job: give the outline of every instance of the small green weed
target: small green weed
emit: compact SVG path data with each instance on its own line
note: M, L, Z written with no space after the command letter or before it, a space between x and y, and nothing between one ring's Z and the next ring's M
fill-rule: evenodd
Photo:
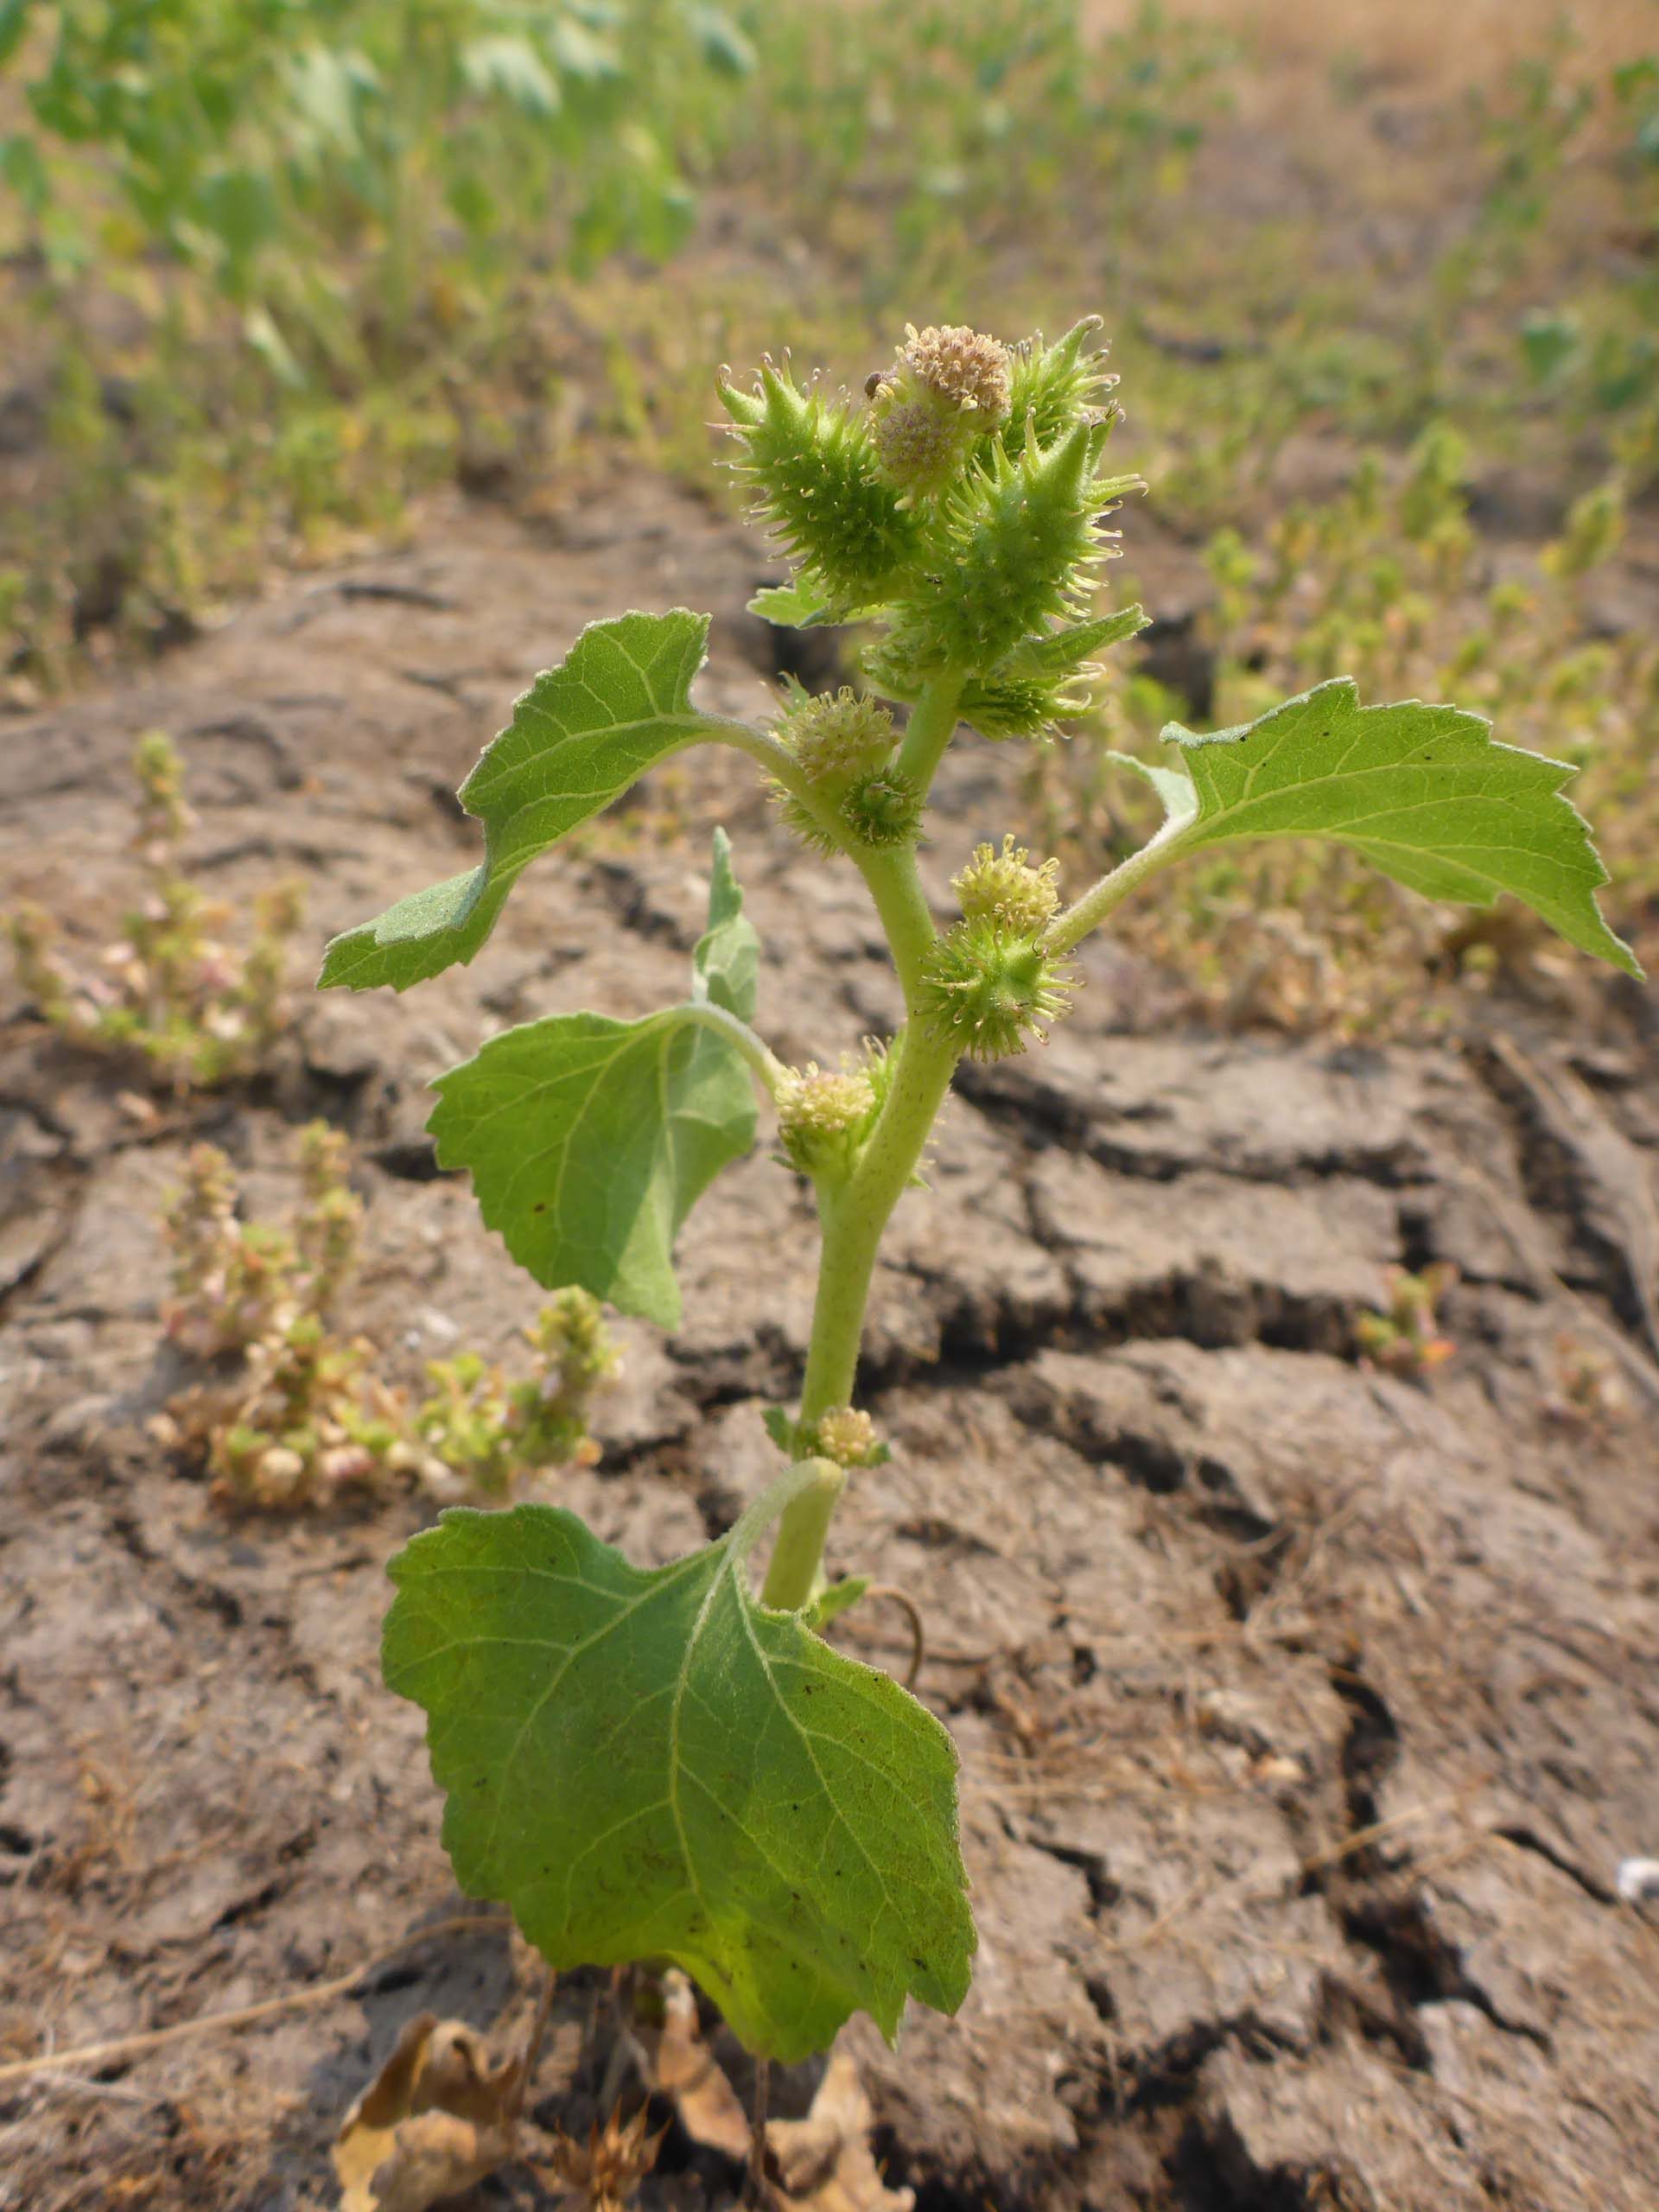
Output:
M252 905L251 936L240 950L219 934L232 919L231 908L207 898L183 869L182 849L194 819L186 801L181 757L165 734L153 731L140 738L132 758L140 800L132 849L145 878L144 899L127 917L121 938L105 950L99 973L78 972L60 957L54 924L44 909L30 904L14 912L7 922L19 981L44 1019L65 1037L91 1047L139 1055L177 1090L211 1089L264 1064L290 1017L283 985L287 947L301 920L301 892L291 883L258 894Z
M184 1354L219 1371L175 1395L156 1428L160 1440L207 1464L219 1497L239 1506L281 1510L320 1504L353 1490L377 1491L412 1481L442 1498L504 1498L525 1471L596 1459L585 1421L592 1397L617 1364L596 1301L579 1288L561 1291L524 1335L533 1357L528 1372L513 1379L471 1351L427 1365L428 1396L417 1405L379 1378L378 1351L365 1338L340 1335L333 1317L356 1265L363 1205L349 1183L346 1140L326 1123L312 1123L298 1141L302 1201L288 1227L238 1218L237 1180L226 1154L208 1144L194 1147L164 1226L172 1256L172 1294L162 1315L168 1338Z
M1414 1274L1399 1267L1389 1270L1387 1310L1361 1313L1355 1320L1353 1336L1363 1361L1402 1379L1421 1380L1455 1355L1455 1342L1442 1333L1437 1307L1457 1281L1457 1270L1447 1263L1433 1263Z

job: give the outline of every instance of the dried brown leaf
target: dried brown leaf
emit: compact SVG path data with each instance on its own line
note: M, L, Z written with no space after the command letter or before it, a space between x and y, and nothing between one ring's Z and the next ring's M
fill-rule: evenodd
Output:
M635 2031L648 2088L673 2101L682 2125L694 2141L741 2163L750 2157L752 2137L747 2115L728 2076L701 2037L695 1993L687 1977L672 1969L662 1978L663 2018L660 2025L637 2025Z
M874 2113L852 2057L839 2052L833 2054L807 2117L800 2121L773 2121L767 2131L768 2152L779 2182L781 2200L797 2212L912 2212L915 2193L907 2188L892 2191L884 2183L868 2143Z
M466 2024L423 2012L407 2022L380 2073L353 2104L340 2127L332 2155L342 2190L341 2212L421 2212L442 2199L466 2190L516 2154L518 2135L512 2108L518 2070L516 2059L493 2059L485 2041Z

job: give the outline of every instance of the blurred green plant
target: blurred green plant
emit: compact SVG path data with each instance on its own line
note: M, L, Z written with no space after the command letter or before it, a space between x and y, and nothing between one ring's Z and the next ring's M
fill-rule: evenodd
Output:
M683 88L700 73L725 80L747 70L749 48L734 22L717 7L680 0L97 0L61 10L14 0L0 16L0 51L40 59L23 85L30 119L0 146L0 166L50 267L61 276L155 250L207 277L238 309L246 338L285 384L398 359L463 311L459 286L499 291L538 258L586 267L619 246L660 257L683 238L693 203L671 144Z
M1541 52L1511 63L1492 83L1478 83L1466 97L1469 118L1492 160L1492 174L1481 207L1479 228L1487 240L1532 232L1542 223L1563 167L1598 106L1598 86L1575 71L1574 58L1583 42L1565 12L1548 35Z
M1456 1284L1458 1270L1449 1264L1436 1262L1416 1273L1397 1267L1389 1269L1387 1310L1362 1312L1355 1319L1353 1338L1363 1362L1405 1380L1421 1381L1456 1354L1456 1343L1443 1333L1438 1310L1440 1302Z
M1250 713L1271 687L1354 665L1387 690L1431 690L1478 662L1489 701L1586 764L1625 912L1647 895L1652 845L1650 657L1638 637L1596 638L1584 601L1625 511L1659 476L1659 364L1649 245L1659 193L1659 60L1643 56L1608 73L1565 29L1476 95L1415 114L1422 170L1448 197L1409 249L1359 238L1333 258L1269 176L1260 212L1217 222L1196 153L1234 105L1255 114L1271 56L1154 3L1098 29L1076 0L921 0L909 10L798 0L91 0L70 11L0 0L25 120L0 147L0 226L25 306L46 318L47 491L12 501L0 543L0 689L24 707L92 654L175 640L219 594L254 588L272 563L329 558L402 528L404 500L448 480L512 496L609 464L615 448L702 486L710 480L704 366L776 343L855 364L898 302L958 313L995 255L1012 308L1033 317L1101 275L1135 303L1120 350L1137 379L1136 456L1176 534L1210 552L1217 714ZM1463 941L1333 854L1216 857L1196 870L1162 917L1205 997L1243 1020L1440 1020L1447 962L1471 988L1531 958L1525 930ZM1492 566L1471 538L1463 482L1432 480L1461 439L1481 457L1588 493L1542 569ZM1088 741L1041 764L1031 795L1072 850L1126 849L1137 819ZM1184 705L1143 671L1112 671L1094 725L1143 746ZM1308 436L1370 448L1350 493L1317 506L1296 497ZM1358 54L1336 72L1350 131L1388 143ZM709 219L670 287L656 264L684 234L695 188ZM1313 113L1278 144L1286 161L1327 159Z
M507 1495L518 1471L567 1464L594 1465L601 1453L587 1431L587 1414L594 1390L614 1373L618 1362L596 1300L583 1290L571 1286L560 1291L522 1333L536 1360L531 1374L513 1381L475 1351L429 1363L426 1371L430 1394L414 1415L413 1430L425 1459L428 1483L448 1487L437 1470L446 1471L459 1491L494 1498Z
M750 6L745 16L760 60L747 109L747 129L728 173L765 177L798 205L830 207L832 238L860 258L866 289L915 286L917 257L948 257L969 232L979 254L992 237L1012 236L1060 200L1133 181L1137 193L1177 186L1209 120L1224 110L1233 42L1212 27L1173 16L1155 0L1146 0L1122 29L1091 35L1076 0L922 0L903 10L873 4L857 10L853 30L845 10L804 5Z
M1173 189L1227 91L1230 42L1147 2L1118 30L1086 34L1077 0L925 0L918 10L830 10L794 0L86 0L73 9L0 0L0 61L20 90L0 145L0 272L20 337L21 388L44 391L46 473L0 525L0 702L28 707L93 653L176 642L222 594L255 589L271 564L336 556L361 531L395 532L405 499L445 480L523 487L588 442L614 442L707 480L702 367L711 348L741 346L729 267L672 299L648 273L687 238L699 192L719 194L721 217L747 189L831 267L819 306L826 346L842 351L849 316L874 327L920 284L949 299L992 238L1018 239L1080 196ZM779 284L775 268L754 286L753 326L777 334Z

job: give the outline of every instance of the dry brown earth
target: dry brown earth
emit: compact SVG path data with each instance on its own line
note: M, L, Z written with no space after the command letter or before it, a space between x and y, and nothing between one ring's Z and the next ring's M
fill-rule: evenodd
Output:
M1659 1849L1656 1035L1650 1007L1613 992L1573 1038L1502 1007L1468 1046L1375 1051L1190 1031L1169 988L1101 948L1073 1020L1043 1053L973 1077L938 1135L931 1194L906 1200L880 1278L868 1370L896 1461L857 1482L835 1535L836 1562L904 1586L929 1626L923 1692L957 1733L982 1950L962 2019L912 2018L896 2056L855 2032L890 2162L925 2203L1196 2212L1655 2212L1659 2190L1659 1928L1614 1891L1620 1859ZM406 1502L345 1521L233 1522L144 1433L178 1376L158 1344L159 1208L195 1135L230 1148L259 1208L280 1205L292 1173L288 1124L326 1111L357 1138L370 1253L355 1312L399 1380L460 1339L504 1351L528 1290L426 1145L422 1083L505 1021L587 1004L631 1014L676 993L702 899L707 825L725 818L766 947L761 1016L785 1057L825 1060L894 1019L894 992L853 879L797 868L736 764L690 759L658 779L651 812L527 880L482 958L407 999L309 1000L270 1080L141 1127L118 1101L129 1080L57 1046L0 985L0 2056L73 2046L253 2001L337 1973L456 1903L415 1713L378 1681L385 1560L420 1517ZM719 615L705 699L744 712L762 703L753 547L681 493L653 486L533 535L486 509L438 515L412 550L285 590L138 682L6 728L5 887L59 906L87 949L108 936L129 889L124 761L134 732L165 725L187 753L207 878L234 899L296 869L309 881L315 938L466 861L472 842L446 798L514 692L595 614L686 601ZM0 2088L0 2207L283 2208L327 2203L327 2139L404 2018L426 2005L490 2024L520 1997L505 1934L435 1939L346 1998L255 2030ZM645 1562L723 1525L766 1465L760 1414L798 1376L811 1284L810 1213L801 1189L761 1152L715 1188L682 1242L689 1323L667 1345L630 1326L627 1379L600 1414L605 1462L558 1493ZM1351 1326L1392 1262L1459 1268L1446 1316L1460 1352L1425 1389L1360 1368ZM935 890L972 840L1013 826L1008 756L976 747L951 764ZM1609 1361L1624 1418L1562 1425L1562 1346ZM721 2201L735 2177L671 2139L660 2202ZM901 1618L873 1605L846 1624L849 1646L899 1667ZM574 2043L598 1999L581 1987L562 2015L579 2116L598 2079ZM537 2202L521 2180L478 2202Z

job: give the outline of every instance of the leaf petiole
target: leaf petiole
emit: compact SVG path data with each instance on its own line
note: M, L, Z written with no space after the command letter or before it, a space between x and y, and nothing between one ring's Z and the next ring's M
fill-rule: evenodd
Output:
M772 1097L790 1072L757 1033L736 1015L710 1000L691 1000L666 1010L664 1018L686 1021L711 1030L734 1046Z
M1185 832L1191 827L1190 821L1173 818L1165 823L1149 842L1103 876L1051 924L1043 938L1045 950L1057 958L1070 951L1102 925L1141 882L1181 855Z

